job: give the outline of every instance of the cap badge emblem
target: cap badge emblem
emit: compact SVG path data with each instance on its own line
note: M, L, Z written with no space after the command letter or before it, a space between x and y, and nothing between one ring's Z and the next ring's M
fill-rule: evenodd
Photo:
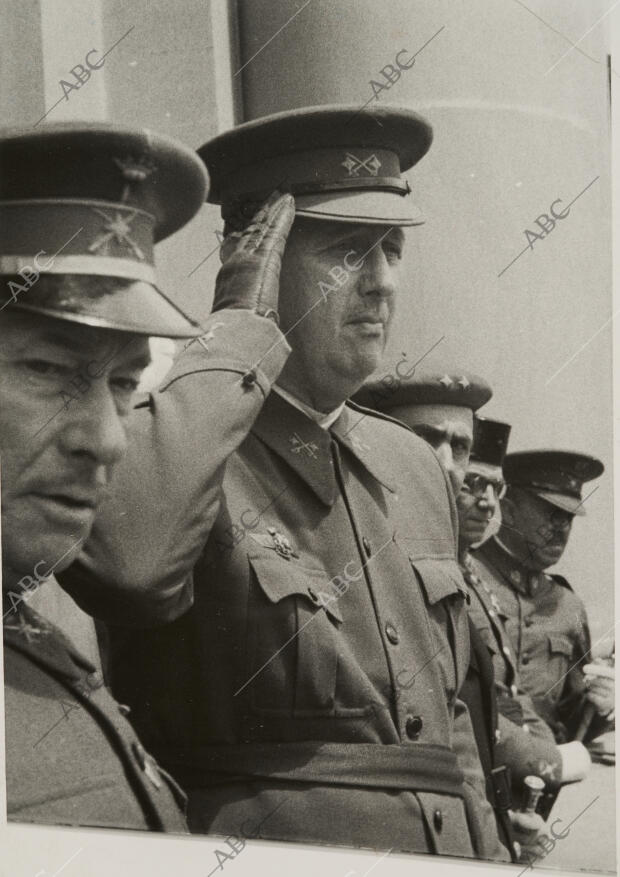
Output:
M453 382L451 378L446 374L440 380L439 378L439 383L443 384L446 388L450 387L451 386Z
M131 184L144 182L157 168L147 156L143 156L139 158L126 157L125 159L114 159L114 162L120 170L125 181L125 185L121 197L122 202L127 201L130 193Z
M109 244L113 240L119 245L127 245L138 260L145 261L145 256L141 249L130 237L131 228L130 224L137 214L137 210L133 210L130 215L123 215L118 211L112 216L97 208L92 209L105 220L102 231L89 247L87 251L97 253L102 252L106 257L109 253Z
M347 152L345 159L341 164L347 169L349 177L357 177L362 169L367 171L368 175L375 177L378 175L378 171L382 164L374 153L370 156L364 159L358 157L351 153Z
M463 390L467 390L470 386L470 383L464 374L457 382L463 389Z

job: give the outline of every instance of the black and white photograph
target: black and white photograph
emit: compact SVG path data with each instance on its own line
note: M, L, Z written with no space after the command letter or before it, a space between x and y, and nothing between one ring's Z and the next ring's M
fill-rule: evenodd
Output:
M235 877L286 874L344 877L435 875L616 874L617 868L615 744L616 502L614 454L614 368L620 228L620 0L0 0L4 37L0 68L0 454L3 634L0 730L0 877Z

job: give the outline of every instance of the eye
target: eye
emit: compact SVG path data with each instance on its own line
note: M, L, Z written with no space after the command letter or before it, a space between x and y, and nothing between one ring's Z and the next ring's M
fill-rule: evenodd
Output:
M452 446L453 450L457 451L461 454L469 453L469 445L467 441L463 439L457 439L452 442Z
M54 362L49 360L35 359L25 360L23 364L31 374L42 377L51 377L53 378L66 376L70 371L69 367L65 364Z
M137 389L139 385L139 380L135 378L121 377L116 377L111 380L112 386L120 390L121 392L129 394L134 393Z
M389 262L396 262L401 260L402 256L402 246L394 241L386 240L383 244L383 249Z

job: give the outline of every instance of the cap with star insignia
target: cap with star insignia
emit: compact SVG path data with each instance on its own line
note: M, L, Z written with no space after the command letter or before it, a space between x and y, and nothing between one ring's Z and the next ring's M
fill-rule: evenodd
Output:
M0 274L4 275L0 309L9 306L88 325L163 337L189 337L199 334L200 328L158 288L154 265L154 245L182 227L198 212L206 195L208 180L203 164L191 149L171 139L144 129L121 128L107 123L60 123L35 129L11 129L0 132Z
M582 496L582 487L584 483L600 476L604 470L604 464L599 460L591 456L573 452L557 450L534 450L511 453L505 457L503 468L504 478L508 485L525 488L554 505L574 515L585 515Z
M222 205L222 218L238 228L253 215L260 204L276 187L295 195L296 215L325 220L397 226L417 225L423 221L420 212L413 204L409 184L402 174L414 166L429 150L432 139L432 128L422 117L409 109L383 106L363 109L355 106L328 105L290 110L250 121L217 136L197 150L208 168L211 181L208 202Z
M435 414L440 410L448 418L459 420L467 419L471 428L472 412L477 410L492 397L492 389L485 380L469 372L458 370L420 373L407 380L403 379L387 385L384 380L371 380L360 389L353 397L353 401L365 407L370 408L397 418L411 427L426 423L430 408Z

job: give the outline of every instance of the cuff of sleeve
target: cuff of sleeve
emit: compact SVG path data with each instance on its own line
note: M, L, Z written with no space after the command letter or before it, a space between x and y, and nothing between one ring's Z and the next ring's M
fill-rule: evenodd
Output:
M160 393L166 391L173 382L184 376L203 371L230 371L239 373L243 386L249 387L256 383L266 397L292 351L284 335L272 320L242 309L226 309L211 314L206 322L204 334L191 340L179 351L174 365L159 389Z

